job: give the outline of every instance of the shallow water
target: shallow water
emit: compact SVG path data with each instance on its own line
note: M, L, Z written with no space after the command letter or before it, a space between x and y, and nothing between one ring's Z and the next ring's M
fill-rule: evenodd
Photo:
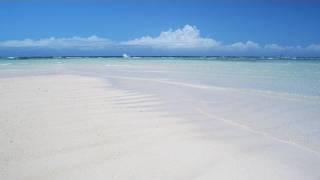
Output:
M163 100L162 104L143 106L136 97L128 97L124 100L137 100L136 108L141 108L147 111L163 111L171 115L178 116L197 123L210 134L213 130L214 123L218 121L237 128L273 139L313 153L320 154L320 59L314 58L283 59L278 58L214 57L165 57L121 58L112 57L108 58L103 57L99 58L74 57L70 58L4 59L0 60L0 77L52 74L75 74L102 78L112 83L114 87L126 90L130 92L138 92L155 95Z

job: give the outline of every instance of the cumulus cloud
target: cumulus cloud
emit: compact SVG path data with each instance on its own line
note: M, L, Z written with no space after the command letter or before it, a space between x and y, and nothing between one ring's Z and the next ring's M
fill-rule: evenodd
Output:
M242 42L237 42L230 45L224 45L220 48L230 51L230 50L233 51L240 51L255 50L260 48L260 45L256 43L251 41L248 41L244 43Z
M119 44L134 47L145 47L154 49L165 50L204 50L212 53L219 52L217 53L236 54L267 54L290 53L292 54L297 53L301 53L309 51L318 52L320 53L320 45L314 44L306 47L296 46L283 46L275 43L271 44L261 45L255 42L249 40L245 42L237 42L229 44L225 44L212 38L206 38L201 36L200 31L196 26L186 25L184 27L174 30L170 29L170 30L161 32L159 36L154 37L148 36L143 36L143 37L127 41L121 43Z
M216 47L220 45L220 43L214 39L201 37L200 32L200 31L196 26L186 25L183 28L175 30L171 30L161 32L159 36L157 37L146 36L124 42L121 44L127 45L138 46L142 46L155 48L166 49L192 49L211 48Z
M177 52L184 55L188 54L197 55L261 55L320 55L320 44L312 44L304 47L298 46L284 46L277 44L259 44L249 40L245 42L238 42L226 44L211 38L201 36L200 30L196 26L186 25L184 27L173 30L163 31L157 37L145 36L139 38L122 42L114 42L108 39L96 36L82 37L77 36L64 38L57 38L53 37L35 40L34 39L14 40L0 41L0 48L7 48L12 49L16 48L23 49L30 49L38 48L60 50L70 49L75 50L92 50L93 53L95 49L101 52L113 52L120 53L124 51L134 53L141 55L146 55L153 53L152 55L156 55L160 52L165 55L173 54Z
M36 48L34 47L47 48L61 49L70 48L85 49L100 48L104 48L111 44L112 43L108 39L102 38L96 36L84 37L80 37L74 36L76 37L66 38L58 38L52 37L43 39L35 40L31 39L17 40L11 40L0 42L0 47L19 48Z

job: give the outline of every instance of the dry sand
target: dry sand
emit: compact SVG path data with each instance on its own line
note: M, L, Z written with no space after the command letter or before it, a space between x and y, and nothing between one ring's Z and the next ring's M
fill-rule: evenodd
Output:
M293 167L299 167L301 171L293 169L289 165L297 162L283 160L278 162L267 157L272 156L269 150L263 151L253 151L258 140L246 143L252 148L245 151L238 149L230 142L234 141L213 140L205 136L196 125L162 112L148 109L153 104L162 103L155 96L115 89L103 81L94 78L66 75L52 76L17 77L13 78L0 79L0 180L33 179L39 180L52 179L86 179L90 180L127 179L184 179L246 179L315 179L315 175L306 173L310 170L309 165L299 164ZM300 158L308 160L309 156ZM280 143L269 140L274 144ZM310 154L311 158L316 157Z

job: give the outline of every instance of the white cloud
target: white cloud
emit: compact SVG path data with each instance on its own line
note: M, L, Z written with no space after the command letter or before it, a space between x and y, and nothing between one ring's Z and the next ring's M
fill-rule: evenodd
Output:
M259 49L260 47L260 45L256 43L251 41L248 41L244 43L242 42L237 42L230 45L226 45L222 46L223 49L231 51L243 51L252 50Z
M132 40L127 41L122 43L122 44L127 45L138 46L142 46L155 48L166 49L192 49L211 48L219 46L220 44L219 42L213 39L209 38L204 38L200 36L200 31L195 26L185 25L182 29L172 30L165 31L160 33L161 34L157 37L146 36Z
M252 41L240 42L225 44L212 38L206 38L201 36L200 31L196 26L186 25L182 28L179 28L175 30L162 31L159 36L155 37L147 36L123 42L113 42L105 38L95 36L83 37L73 36L75 37L59 38L53 37L49 38L34 40L35 39L14 40L0 41L0 48L38 48L57 49L62 50L66 49L85 50L100 50L103 52L119 52L126 51L135 53L138 52L142 55L149 53L145 49L141 49L138 47L152 48L152 52L155 54L161 50L162 54L168 54L178 52L194 53L196 55L198 51L205 54L214 55L218 54L233 55L244 54L251 55L255 54L272 55L284 54L293 55L308 55L313 54L320 55L320 44L312 44L308 46L300 47L302 46L284 46L277 44L270 44L262 45Z
M76 37L66 38L58 38L52 37L43 39L35 40L30 39L18 40L11 40L0 42L0 47L10 47L17 48L21 47L24 48L32 47L51 48L59 49L72 48L85 49L100 48L104 48L111 44L112 43L108 39L102 38L96 36L84 37L80 37L74 36Z
M312 44L308 46L307 47L308 50L316 51L320 51L320 44Z
M276 44L271 44L261 45L255 42L249 40L245 42L239 42L228 44L224 44L212 38L207 38L201 37L200 30L196 26L186 25L182 28L179 28L175 30L171 30L161 32L159 36L155 37L147 36L123 42L118 44L134 47L139 47L139 46L156 49L169 50L206 50L212 52L221 52L233 54L236 53L269 53L294 52L299 50L300 52L307 49L316 49L320 51L320 46L316 45L313 45L307 48L307 47L304 48L300 46L283 46Z
M268 44L263 47L268 50L282 51L288 49L286 47L278 45L279 44Z

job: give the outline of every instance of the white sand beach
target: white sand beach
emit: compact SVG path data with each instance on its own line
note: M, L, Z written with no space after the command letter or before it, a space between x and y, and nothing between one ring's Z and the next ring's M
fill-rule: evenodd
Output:
M71 75L44 75L40 76L13 77L0 79L0 180L39 180L90 179L94 180L121 179L153 180L158 179L188 179L251 180L320 179L320 158L318 153L306 150L295 145L281 141L219 121L212 128L210 136L195 123L189 122L160 110L148 111L147 106L163 102L152 94L143 94L132 91L127 91L113 88L108 83L97 78Z

